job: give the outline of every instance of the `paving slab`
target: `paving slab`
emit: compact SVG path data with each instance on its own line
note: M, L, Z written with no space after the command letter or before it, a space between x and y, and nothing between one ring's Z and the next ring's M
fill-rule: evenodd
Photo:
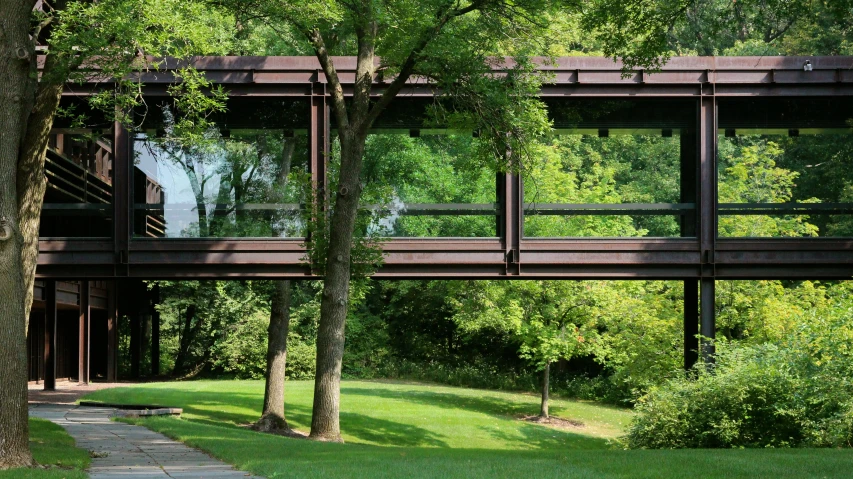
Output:
M75 440L78 447L91 451L94 457L88 471L92 479L263 479L234 468L197 450L140 426L114 422L110 419L118 414L111 408L81 407L76 405L39 403L30 405L30 415L49 420L65 428Z

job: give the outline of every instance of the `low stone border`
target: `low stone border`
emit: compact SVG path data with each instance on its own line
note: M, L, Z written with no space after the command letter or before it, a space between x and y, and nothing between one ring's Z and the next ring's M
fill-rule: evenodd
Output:
M164 416L180 416L183 412L182 408L174 408L150 405L128 405L101 403L89 401L81 401L78 406L85 407L91 407L110 408L115 409L115 416L132 418L141 417Z

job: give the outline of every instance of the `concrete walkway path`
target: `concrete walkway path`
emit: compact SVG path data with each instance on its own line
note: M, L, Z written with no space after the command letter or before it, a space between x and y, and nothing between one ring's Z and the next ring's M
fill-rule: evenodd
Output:
M143 427L110 421L116 410L110 408L99 408L54 404L30 404L30 415L49 420L65 428L76 441L77 446L95 453L89 471L91 479L237 479L261 479L240 471L205 454Z

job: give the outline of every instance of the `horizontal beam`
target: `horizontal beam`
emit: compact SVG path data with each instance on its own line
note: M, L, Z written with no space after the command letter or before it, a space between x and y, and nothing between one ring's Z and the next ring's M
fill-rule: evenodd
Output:
M667 278L696 278L704 276L698 240L689 238L550 238L534 239L521 239L518 255L519 274L511 277L519 279L558 278L662 279ZM313 278L305 260L305 251L298 239L235 239L229 240L131 240L129 255L121 266L129 277L157 279L201 277L208 278L254 277L259 278ZM712 276L719 278L790 278L847 279L853 276L853 240L813 239L721 239L717 241ZM506 255L499 238L423 238L419 239L391 239L384 242L385 260L376 273L376 278L506 278ZM118 277L111 242L83 240L45 240L40 242L41 251L37 273L38 278L70 278L105 279Z

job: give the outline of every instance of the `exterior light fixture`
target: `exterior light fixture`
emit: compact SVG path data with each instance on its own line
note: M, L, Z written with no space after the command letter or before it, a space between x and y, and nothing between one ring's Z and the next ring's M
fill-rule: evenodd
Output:
M806 60L806 61L803 66L804 71L809 72L813 71L813 67L810 61L811 60Z

